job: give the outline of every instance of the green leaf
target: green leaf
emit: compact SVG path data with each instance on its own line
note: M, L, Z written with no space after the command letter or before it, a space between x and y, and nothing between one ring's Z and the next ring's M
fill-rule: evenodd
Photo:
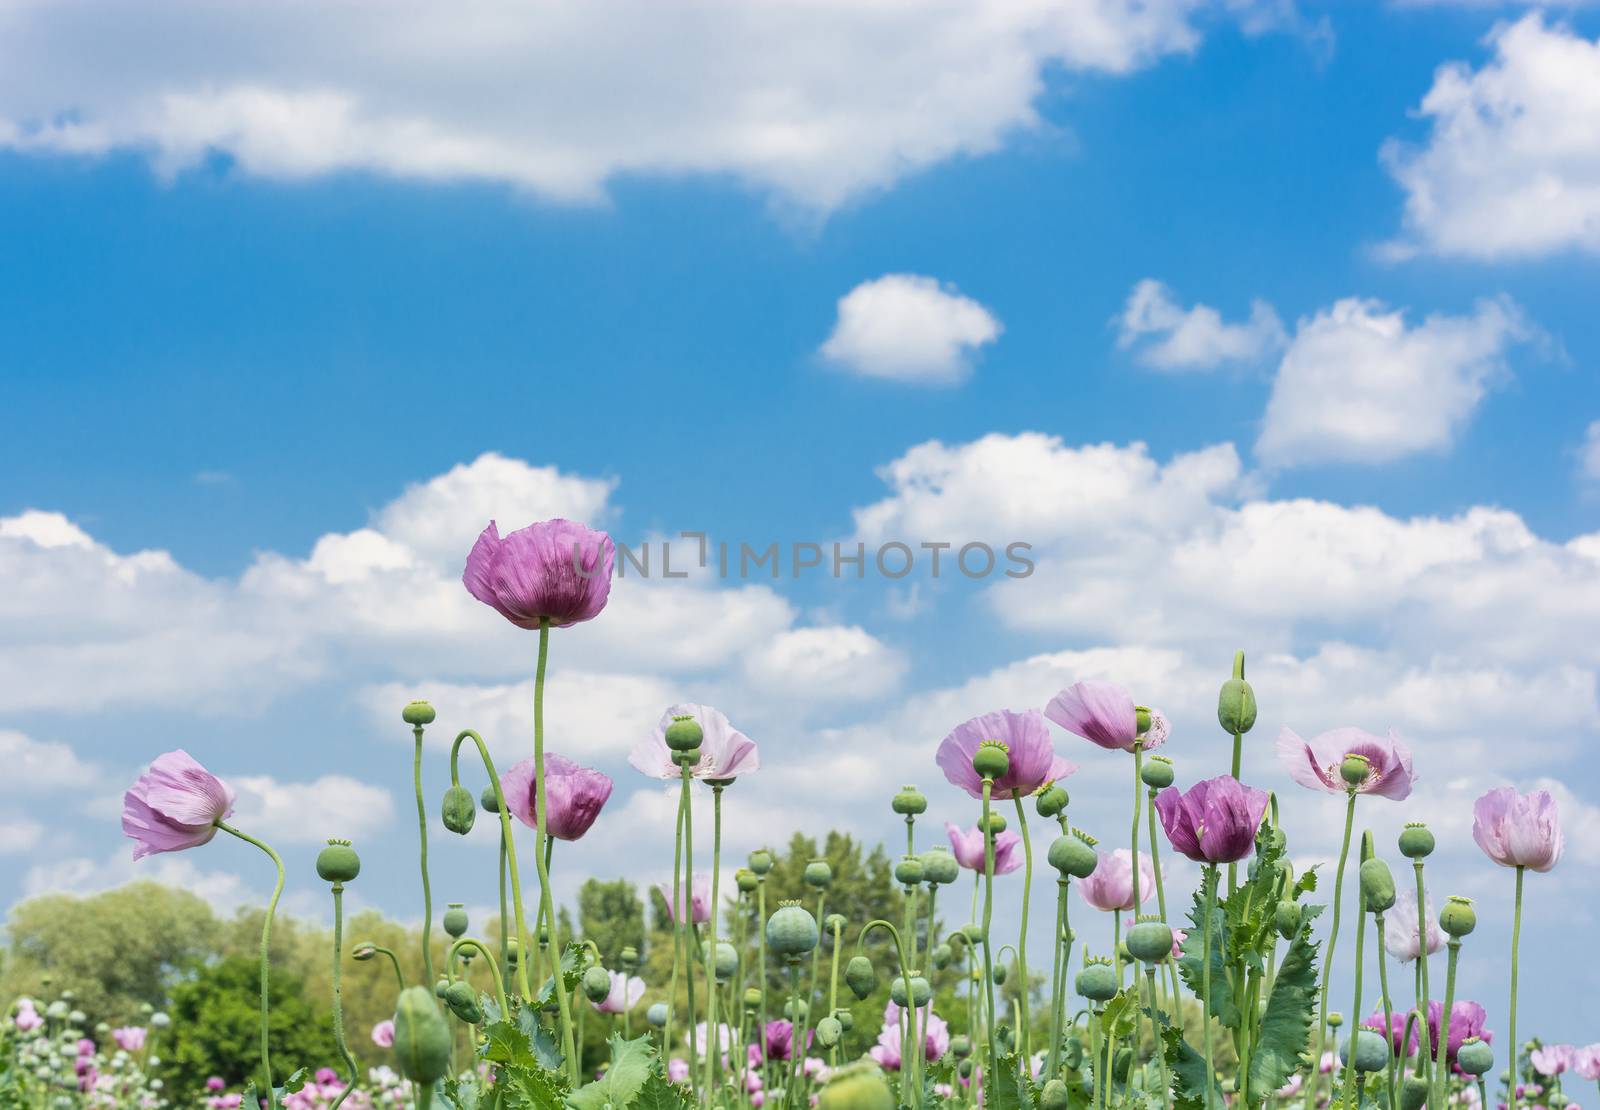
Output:
M1019 1081L1019 1061L1017 1055L1009 1054L999 1059L991 1088L993 1101L990 1110L1031 1110L1033 1104L1025 1100L1025 1092Z
M562 1071L564 1067L565 1057L553 1031L548 1024L540 1020L539 1012L531 1006L521 1006L517 1012L517 1026L527 1037L534 1055L543 1066L551 1070Z
M1225 1027L1236 1029L1240 1027L1242 1016L1233 994L1224 957L1228 944L1226 915L1223 909L1217 907L1213 912L1210 949L1211 978L1210 1013ZM1184 945L1183 955L1179 961L1179 971L1184 981L1197 998L1202 997L1203 965L1201 955L1205 913L1203 893L1196 890L1189 918L1193 927Z
M1137 1015L1140 1009L1137 984L1122 991L1107 1003L1099 1017L1103 1034L1115 1040L1127 1039L1133 1032Z
M1322 906L1306 906L1300 929L1294 937L1280 966L1262 1018L1249 1064L1250 1089L1256 1093L1276 1091L1301 1067L1314 1014L1317 995L1317 957L1320 944L1311 940L1311 923L1321 911Z
M1294 888L1296 895L1316 892L1318 881L1316 869L1314 867L1301 874Z
M567 1096L569 1104L581 1110L600 1110L608 1104L614 1107L623 1107L632 1103L652 1076L660 1073L659 1058L648 1033L629 1041L614 1033L610 1039L611 1062L602 1077Z
M533 1051L528 1034L512 1022L504 1020L482 1027L485 1040L479 1051L483 1059L491 1063L516 1067L535 1068L542 1067L541 1063Z
M437 1092L451 1110L477 1110L480 1099L480 1088L475 1080L463 1084L455 1075L444 1078Z
M531 1067L510 1066L499 1069L496 1078L496 1089L508 1110L563 1110L567 1102L567 1082L562 1074L536 1065Z
M1212 1088L1214 1105L1222 1106L1221 1093L1212 1077L1207 1076L1204 1058L1184 1041L1182 1029L1174 1024L1162 1029L1163 1051L1171 1078L1174 1110L1202 1110L1207 1104L1205 1091L1208 1085Z
M585 946L577 943L569 943L562 952L560 964L565 990L569 997L574 993L586 968ZM541 985L536 1001L539 1007L552 1004L556 1001L555 994L554 977L553 975Z
M692 1105L685 1088L670 1082L657 1071L651 1071L628 1110L687 1110Z

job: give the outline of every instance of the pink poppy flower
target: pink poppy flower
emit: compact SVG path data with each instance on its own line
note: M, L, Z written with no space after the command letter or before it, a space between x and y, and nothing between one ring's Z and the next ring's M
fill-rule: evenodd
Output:
M947 820L946 827L952 852L961 867L981 873L985 868L985 847L983 835L976 826L965 830ZM1018 849L1022 843L1018 832L1008 829L996 835L994 839L994 873L998 875L1013 872L1022 866L1024 859Z
M373 1043L381 1047L388 1048L393 1046L395 1038L395 1026L392 1020L387 1019L377 1023L372 1027L371 1036Z
M1600 1043L1595 1043L1575 1050L1573 1060L1572 1067L1576 1074L1587 1081L1600 1081Z
M1138 736L1135 704L1130 692L1119 684L1101 681L1081 681L1057 693L1043 711L1049 719L1069 731L1103 748L1131 751ZM1161 740L1166 736L1163 728Z
M565 627L595 618L603 609L608 598L614 563L614 546L609 536L572 521L556 518L513 531L502 539L494 520L486 526L468 555L462 580L469 593L521 628L537 629L543 616L555 627Z
M544 757L545 788L548 805L547 830L550 835L565 841L577 841L591 828L612 792L614 782L600 771L583 767L558 754L547 752ZM501 787L511 814L531 829L537 826L535 758L529 757L514 765L501 775Z
M1548 872L1559 860L1565 847L1556 802L1547 791L1539 790L1523 795L1508 786L1488 791L1476 801L1474 807L1473 838L1491 860L1505 867L1524 867L1537 872Z
M703 872L695 874L692 891L682 891L679 897L688 897L691 913L692 924L704 924L710 921L711 911L711 879ZM673 883L666 881L655 884L665 903L669 920L676 922L675 909L673 902Z
M686 1060L676 1057L671 1057L667 1065L667 1078L674 1083L683 1083L689 1078L689 1067Z
M991 799L1002 800L1028 796L1044 786L1069 776L1078 768L1054 754L1050 735L1042 714L1037 709L1018 713L1008 710L1000 710L973 718L957 726L941 741L936 754L936 761L950 783L976 798L982 799L982 778L972 766L973 757L982 742L988 740L998 741L1006 745L1009 764L1006 773L994 781L991 788Z
M1543 1046L1530 1051L1530 1061L1535 1070L1542 1075L1551 1076L1560 1075L1569 1069L1574 1061L1575 1049L1570 1045L1561 1044Z
M1363 1027L1387 1036L1394 1053L1408 1057L1415 1055L1419 1041L1418 1028L1413 1022L1408 1037L1406 1034L1407 1012L1393 1011L1389 1017L1387 1030L1385 1029L1385 1014L1380 1009L1375 1011L1362 1022ZM1401 1038L1406 1036L1406 1043L1402 1049Z
M1487 1013L1481 1004L1470 1000L1455 1001L1451 1008L1451 1018L1446 1051L1447 1061L1453 1065L1460 1046L1469 1037L1476 1037L1487 1043L1493 1043L1493 1033L1485 1028ZM1429 1048L1430 1054L1436 1053L1443 1016L1443 1004L1439 1001L1429 1002L1428 1022Z
M1243 785L1228 774L1193 784L1187 793L1170 786L1160 792L1154 802L1168 839L1175 850L1192 860L1212 864L1237 862L1253 853L1256 835L1269 802L1267 792Z
M206 1089L210 1091L221 1091L225 1089L226 1083L222 1077L216 1076L211 1076L206 1081Z
M137 1052L143 1048L146 1040L147 1030L143 1027L130 1027L118 1027L112 1030L112 1038L120 1048L128 1052Z
M1363 783L1355 788L1357 793L1378 795L1397 801L1410 796L1414 781L1411 753L1392 731L1385 738L1353 727L1338 728L1321 733L1307 741L1285 726L1277 738L1277 754L1292 779L1305 787L1340 794L1350 790L1339 769L1347 755L1360 755L1369 762L1370 773Z
M1120 848L1108 853L1099 853L1097 866L1089 876L1077 882L1076 887L1086 903L1099 910L1114 912L1134 909L1132 875L1133 857L1129 849ZM1149 859L1141 854L1138 863L1140 870L1140 903L1147 901L1155 894L1153 871Z
M706 780L729 780L758 771L760 766L757 745L745 735L732 727L726 715L712 706L696 703L681 703L669 707L662 715L653 733L635 747L629 756L629 764L645 775L666 780L681 778L681 769L673 760L673 751L666 745L665 734L674 717L690 716L700 725L703 733L698 760L691 770L691 777Z
M635 976L631 978L622 972L608 971L610 982L610 989L606 998L593 1005L596 1010L603 1013L618 1014L630 1011L638 1004L646 990L646 984L642 978Z
M26 1005L19 1004L17 1011L13 1018L13 1023L19 1032L24 1033L32 1032L42 1027L45 1023L43 1017L37 1013L30 1001L25 999Z
M1419 936L1419 919L1415 894L1410 888L1400 888L1394 906L1384 915L1384 943L1388 952L1404 964L1418 959L1422 946ZM1426 947L1430 955L1440 950L1444 943L1444 936L1438 925L1431 901L1425 893L1423 912L1426 924Z
M122 825L125 835L137 841L132 858L137 860L151 854L181 850L204 845L215 835L217 822L231 815L235 799L234 791L181 749L159 756L124 795Z

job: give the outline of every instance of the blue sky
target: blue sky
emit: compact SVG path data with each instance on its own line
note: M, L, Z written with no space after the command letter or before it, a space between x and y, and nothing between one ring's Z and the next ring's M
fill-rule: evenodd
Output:
M583 515L627 543L695 528L734 542L1033 542L1041 569L1028 581L620 582L605 618L557 637L565 747L618 777L612 830L577 849L594 872L652 879L670 863L639 863L627 837L670 829L661 797L625 769L626 748L671 700L716 701L769 753L735 844L755 843L762 811L815 833L832 823L877 838L894 788L951 726L990 707L1039 705L1074 677L1116 677L1174 715L1180 768L1222 769L1210 700L1236 645L1250 649L1265 710L1246 766L1297 804L1306 860L1331 850L1328 807L1294 792L1270 753L1278 726L1394 728L1412 744L1427 784L1410 812L1374 813L1381 830L1420 814L1455 837L1439 880L1501 907L1460 814L1490 784L1563 783L1572 856L1533 892L1592 925L1598 891L1582 860L1600 847L1593 772L1572 764L1594 741L1600 579L1600 345L1592 325L1600 235L1600 16L1582 7L1170 3L1005 8L701 10L677 23L650 9L585 9L550 24L471 6L455 25L415 8L378 33L357 10L152 7L148 25L123 24L117 10L18 5L0 60L0 239L12 264L0 272L0 567L19 588L0 604L0 734L31 788L0 829L0 881L9 897L127 880L115 799L142 762L176 743L252 788L252 814L306 863L317 813L373 841L364 897L411 914L401 701L431 695L453 727L494 721L517 752L528 643L456 594L459 563L483 520ZM227 905L255 890L254 864L219 847L160 865ZM1594 1040L1600 1019L1549 985L1572 970L1535 954L1533 1029ZM1078 750L1087 784L1121 782L1122 766ZM1501 989L1486 959L1467 975L1496 1016ZM1122 827L1088 785L1080 823ZM365 34L370 56L346 67L335 44ZM300 911L321 912L316 884L295 883ZM1505 929L1489 911L1482 947L1498 954ZM459 848L464 867L493 863L477 842ZM970 817L940 784L939 816Z

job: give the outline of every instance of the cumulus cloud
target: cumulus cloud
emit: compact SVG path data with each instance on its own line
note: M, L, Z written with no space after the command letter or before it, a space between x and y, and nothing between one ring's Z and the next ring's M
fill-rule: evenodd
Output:
M1213 369L1228 363L1248 363L1257 361L1283 346L1287 339L1281 322L1272 307L1263 300L1252 301L1249 319L1235 323L1225 322L1216 308L1198 303L1185 310L1165 284L1149 277L1138 282L1131 291L1119 320L1118 347L1133 351L1136 361L1156 369L1172 371Z
M820 690L826 690L830 699L860 700L877 698L893 691L907 667L901 655L858 626L827 626L795 629L778 635L747 655L744 665L746 675L757 689L787 700L810 700Z
M1511 24L1498 25L1488 38L1494 57L1477 70L1462 61L1440 67L1418 110L1432 126L1421 146L1392 140L1383 147L1382 160L1405 193L1404 233L1390 251L1402 255L1419 251L1484 259L1541 255L1564 249L1600 252L1600 45L1534 12Z
M18 731L0 729L0 767L5 767L8 773L0 777L0 792L26 793L35 796L71 789L78 790L95 785L102 777L101 768L83 759L66 743L37 740Z
M550 3L511 7L482 0L444 7L407 0L400 4L220 3L168 0L133 8L110 1L67 6L27 0L8 5L0 65L10 78L0 96L0 147L81 156L124 150L145 154L163 174L180 173L220 153L249 175L292 181L335 172L370 172L423 181L489 180L563 201L593 201L619 174L727 175L812 210L825 210L952 157L990 153L1014 132L1036 127L1045 69L1121 75L1198 44L1188 0L1070 0L1042 5L943 3L917 6L716 0L698 5Z
M821 356L843 369L867 377L933 385L949 385L961 382L970 372L972 358L979 349L995 341L1002 331L1000 323L985 306L932 278L909 274L891 274L860 284L839 300L835 328L820 350Z
M1506 300L1481 300L1469 316L1431 315L1415 326L1407 325L1404 313L1372 300L1346 298L1300 322L1278 368L1255 451L1268 466L1285 467L1326 462L1383 463L1414 454L1448 450L1497 378L1507 374L1507 348L1531 335L1518 307Z
M1600 421L1595 421L1588 424L1583 442L1578 451L1579 475L1588 482L1600 483Z
M370 835L387 826L394 816L393 799L386 789L348 776L331 774L306 782L282 782L268 775L222 775L236 791L236 808L231 823L271 842L321 844L331 835L356 840Z

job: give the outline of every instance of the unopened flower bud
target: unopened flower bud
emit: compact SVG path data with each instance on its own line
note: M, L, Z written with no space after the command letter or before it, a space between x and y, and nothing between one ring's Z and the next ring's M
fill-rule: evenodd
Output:
M1469 899L1462 896L1454 895L1448 897L1439 915L1440 928L1448 935L1458 939L1470 934L1474 930L1476 923L1476 916Z
M785 902L768 919L765 932L768 948L775 954L783 958L796 959L813 950L818 944L820 937L818 925L812 914L797 902Z
M1118 977L1110 961L1101 957L1090 957L1076 977L1075 987L1079 995L1096 1002L1105 1002L1116 996L1119 990Z
M1055 838L1047 852L1047 859L1050 865L1063 875L1082 879L1093 873L1098 863L1098 857L1091 843L1078 830Z
M1232 676L1222 684L1218 702L1218 721L1228 733L1242 734L1251 730L1257 718L1257 706L1253 689L1244 677L1244 652L1236 652Z
M809 1003L803 999L791 999L785 1003L783 1010L784 1016L792 1022L797 1024L804 1020L809 1012Z
M1379 858L1375 857L1363 861L1360 867L1360 891L1369 912L1383 913L1395 905L1396 891L1394 879L1386 862Z
M1040 1110L1066 1110L1070 1103L1070 1095L1066 1085L1060 1078L1052 1078L1045 1083L1040 1093L1039 1100Z
M441 806L441 812L444 825L449 831L465 836L472 828L475 820L476 806L469 790L457 784L446 789Z
M809 861L804 869L803 876L806 883L815 889L824 890L831 884L832 878L831 866L825 858L817 857Z
M461 979L447 985L441 997L454 1014L464 1022L475 1025L483 1021L483 1011L470 984Z
M495 785L491 784L484 788L480 795L480 806L486 812L499 814L499 801Z
M747 1010L755 1010L759 1008L762 1001L762 993L760 989L756 987L750 987L745 989L743 997L745 1006Z
M997 963L993 965L992 976L993 981L996 986L1003 985L1008 975L1008 966L1003 963Z
M1172 761L1167 757L1157 755L1150 758L1142 767L1140 773L1141 781L1152 790L1160 790L1172 785L1175 776Z
M586 997L592 1002L596 1003L603 1002L609 995L611 987L610 975L604 967L597 965L588 968L585 972L582 979L582 988Z
M980 922L971 922L962 927L962 932L970 943L974 944L978 944L982 942L984 938L984 929Z
M817 1110L896 1110L896 1100L883 1073L875 1063L864 1060L834 1072L818 1096Z
M443 917L443 926L447 934L454 938L458 938L466 933L468 926L468 916L462 903L449 903Z
M664 1002L657 1002L652 1004L647 1008L646 1017L648 1024L655 1028L661 1028L665 1026L669 1012L668 1005Z
M848 923L848 919L836 912L827 915L823 920L822 927L824 936L830 937L841 936Z
M972 1058L968 1057L959 1061L957 1070L959 1077L963 1079L970 1079L974 1070L974 1064Z
M732 944L724 941L719 941L715 948L714 959L714 971L718 982L726 982L732 979L738 969L739 963L738 952Z
M690 715L675 715L665 731L665 742L672 751L680 753L690 752L698 750L703 740L703 730L699 723Z
M946 943L941 943L934 947L929 956L935 970L942 970L950 964L953 955L950 945Z
M891 808L897 814L908 816L914 816L925 812L927 808L927 798L912 785L906 785L892 797Z
M1418 860L1424 859L1432 853L1435 847L1435 837L1422 822L1412 822L1406 824L1399 837L1399 848L1402 854L1411 859Z
M823 1018L818 1022L815 1033L818 1044L825 1048L831 1048L838 1044L843 1032L841 1025L836 1017L830 1015Z
M853 1028L853 1014L847 1009L843 1008L839 1008L834 1011L833 1015L838 1019L844 1032L849 1033Z
M1009 758L1007 746L1003 742L996 740L983 740L973 756L973 767L980 777L992 780L1003 777L1009 769Z
M436 712L427 701L417 700L409 703L402 709L402 718L405 723L418 727L430 724L436 719Z
M922 881L923 871L921 862L916 856L905 856L895 864L894 875L897 882L904 886L910 887L918 885Z
M1066 809L1069 803L1069 796L1067 791L1057 783L1052 783L1040 789L1036 794L1035 808L1039 816L1047 819L1054 818Z
M316 860L316 869L321 878L331 883L341 884L355 880L360 870L360 861L349 840L329 839L326 846L319 853Z
M419 1084L432 1084L448 1073L452 1038L432 991L425 986L408 987L400 993L394 1018L394 1034L393 1051L401 1074Z
M375 957L377 953L376 946L369 943L362 943L353 948L351 953L352 959L362 962L367 961Z
M1430 1090L1429 1081L1424 1077L1413 1074L1407 1076L1403 1081L1400 1092L1400 1104L1401 1110L1420 1110L1427 1100Z
M1274 923L1279 934L1284 940L1289 940L1299 933L1302 919L1302 909L1298 903L1290 900L1283 900L1278 902L1275 911Z
M756 849L750 853L747 860L750 870L758 876L763 876L772 870L774 862L771 852L766 849Z
M1347 753L1340 764L1340 774L1345 783L1352 789L1359 787L1370 777L1372 769L1371 762L1366 757L1356 753Z
M742 893L752 893L757 890L759 883L758 878L754 872L746 868L738 868L735 873L735 882L738 890Z

